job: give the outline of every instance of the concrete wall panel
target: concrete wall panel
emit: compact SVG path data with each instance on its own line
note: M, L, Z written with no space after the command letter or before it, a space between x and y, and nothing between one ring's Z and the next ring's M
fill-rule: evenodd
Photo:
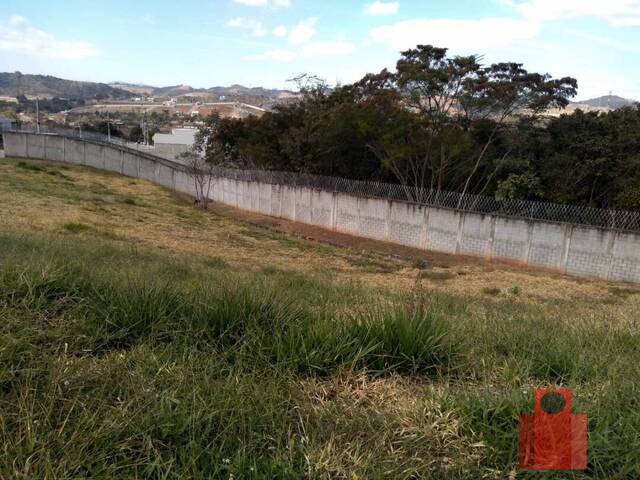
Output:
M269 184L259 183L259 212L264 214L269 215L271 211L271 185Z
M458 240L457 248L457 252L462 254L482 256L486 255L489 251L493 225L493 218L489 215L462 213L462 217L461 226L462 230Z
M329 229L332 227L333 195L331 192L313 189L311 192L311 203L312 207L311 212L311 223L314 225L321 226Z
M391 205L389 240L403 245L424 248L423 238L422 233L424 229L425 213L426 207L415 204L394 201Z
M250 183L242 181L238 181L238 208L246 210L251 210L251 204Z
M311 204L312 200L311 193L311 189L304 187L298 187L296 190L295 200L296 212L296 216L295 220L304 223L311 224Z
M86 165L96 168L100 169L104 169L104 162L103 151L104 147L102 145L98 145L90 143L85 143L85 157Z
M427 216L426 249L450 253L455 253L461 212L451 210L432 208L428 207Z
M336 221L335 219L336 230L342 232L357 235L359 232L359 204L358 199L359 198L345 194L339 193L336 196Z
M526 221L515 219L496 217L495 222L494 237L491 255L497 258L511 259L526 262L528 251L529 223Z
M614 233L612 232L592 228L574 227L572 231L569 250L567 258L566 272L570 274L581 276L606 278L612 258L610 249L613 245Z
M64 137L49 135L43 136L44 140L45 148L45 159L53 161L65 161L65 141Z
M191 176L184 172L177 170L174 173L175 189L180 192L192 195L194 194L195 190L194 182Z
M151 181L155 181L155 177L156 163L146 158L139 158L139 177Z
M358 230L359 234L365 237L377 239L386 240L389 233L388 223L390 216L391 202L383 199L362 198L358 200L359 216L359 226Z
M295 188L288 186L282 186L281 191L281 217L286 219L295 220Z
M6 157L18 157L22 158L27 157L27 147L28 135L24 133L10 132L3 132L3 143Z
M123 156L122 165L122 171L124 175L131 177L138 178L139 176L139 171L140 157L134 154L127 152L125 152Z
M157 183L168 188L175 189L174 176L174 169L162 164L158 164L156 172L156 178Z
M85 164L85 159L84 155L85 151L85 143L80 141L76 141L71 139L65 139L65 162L80 165Z
M270 215L278 218L280 215L281 200L282 185L271 185L271 194Z
M122 169L123 155L121 150L110 148L105 148L103 152L104 158L104 169L113 172L122 173Z
M565 237L567 234L567 227L564 225L548 223L534 223L529 250L528 262L532 265L549 268L562 268L562 261L565 244Z
M27 140L27 146L26 150L27 152L27 156L31 158L41 159L45 159L45 135L28 135Z
M255 212L259 212L260 190L260 185L256 183L249 183L250 205L250 210Z
M614 243L612 250L612 262L609 273L609 280L637 282L640 283L640 234L628 233L616 233Z

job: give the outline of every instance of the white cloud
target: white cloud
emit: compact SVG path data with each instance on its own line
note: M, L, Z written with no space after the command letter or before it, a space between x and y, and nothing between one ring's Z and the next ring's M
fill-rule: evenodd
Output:
M254 20L241 17L237 17L230 20L227 24L229 27L242 29L250 31L251 35L255 37L260 37L264 36L266 32L263 26L260 22Z
M429 44L451 48L455 50L474 51L505 46L535 38L539 33L543 24L548 21L590 17L603 19L615 26L640 26L640 0L500 0L505 4L513 8L518 15L514 17L492 17L476 19L416 19L398 22L372 29L369 36L373 41L387 43L395 50L412 48L419 44Z
M379 16L390 15L396 14L399 10L400 5L399 2L390 2L376 1L372 3L365 6L365 13L369 15L375 15Z
M315 26L317 22L317 17L313 17L307 19L300 22L292 28L289 34L288 38L290 43L294 45L300 45L305 43L312 39L316 35L316 31Z
M414 47L419 44L430 44L455 49L467 50L471 49L476 51L484 49L504 46L518 41L532 39L539 33L540 23L534 20L521 20L497 17L474 20L442 19L419 19L397 22L393 24L374 28L370 34L372 41L388 43L395 50L401 50Z
M260 54L244 57L245 60L252 61L272 61L286 63L293 61L297 57L296 53L289 50L272 50Z
M277 7L287 8L291 6L291 1L289 0L231 0L235 3L247 6L262 7L270 6Z
M310 58L319 57L331 57L347 55L355 51L355 46L343 40L337 40L335 41L323 41L311 43L304 45L301 49L302 56Z
M586 17L595 17L604 19L616 26L640 26L640 0L539 0L532 0L527 2L521 2L509 1L508 3L526 18L543 20L553 20Z
M288 33L288 30L286 26L281 25L274 28L272 32L274 36L279 37L286 37Z
M6 23L0 23L0 51L36 57L43 57L55 59L78 60L98 55L100 51L90 43L82 41L61 40L53 35L33 27L27 19L13 14Z

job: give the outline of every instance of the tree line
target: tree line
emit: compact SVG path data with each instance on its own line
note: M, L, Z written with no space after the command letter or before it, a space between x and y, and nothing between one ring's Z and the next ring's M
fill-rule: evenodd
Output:
M552 118L547 115L549 109L566 107L577 92L577 81L569 77L554 79L550 75L528 72L520 63L500 63L484 66L478 56L449 56L447 49L422 45L401 53L395 70L369 74L354 84L330 88L320 79L306 74L296 78L304 98L295 104L280 106L258 118L232 119L209 118L195 148L204 150L208 163L263 169L280 170L396 183L407 186L407 197L411 201L417 189L491 195L499 199L530 199L613 208L640 209L640 107L630 107L603 114L578 111Z

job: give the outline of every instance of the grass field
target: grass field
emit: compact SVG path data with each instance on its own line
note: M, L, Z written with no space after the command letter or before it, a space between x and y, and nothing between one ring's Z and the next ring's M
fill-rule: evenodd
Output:
M87 169L37 161L0 159L0 478L635 478L640 477L640 287L589 281L483 263L440 265L311 243L214 213L199 211L171 192L142 181ZM534 387L565 386L574 390L574 411L588 414L590 466L586 472L556 475L517 472L518 414L531 411Z

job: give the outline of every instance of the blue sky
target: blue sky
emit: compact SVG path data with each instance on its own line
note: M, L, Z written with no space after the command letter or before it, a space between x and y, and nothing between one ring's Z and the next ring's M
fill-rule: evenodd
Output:
M449 47L454 54L482 54L485 62L518 61L531 71L548 72L555 76L575 76L580 82L579 99L609 93L640 99L640 0L401 0L395 1L321 0L185 0L181 2L161 0L111 0L104 2L81 0L2 0L0 19L0 70L47 74L81 80L109 82L118 80L159 86L181 84L203 87L239 83L249 86L290 87L286 80L299 73L314 73L327 79L330 83L355 81L366 73L393 67L401 50L422 43Z

